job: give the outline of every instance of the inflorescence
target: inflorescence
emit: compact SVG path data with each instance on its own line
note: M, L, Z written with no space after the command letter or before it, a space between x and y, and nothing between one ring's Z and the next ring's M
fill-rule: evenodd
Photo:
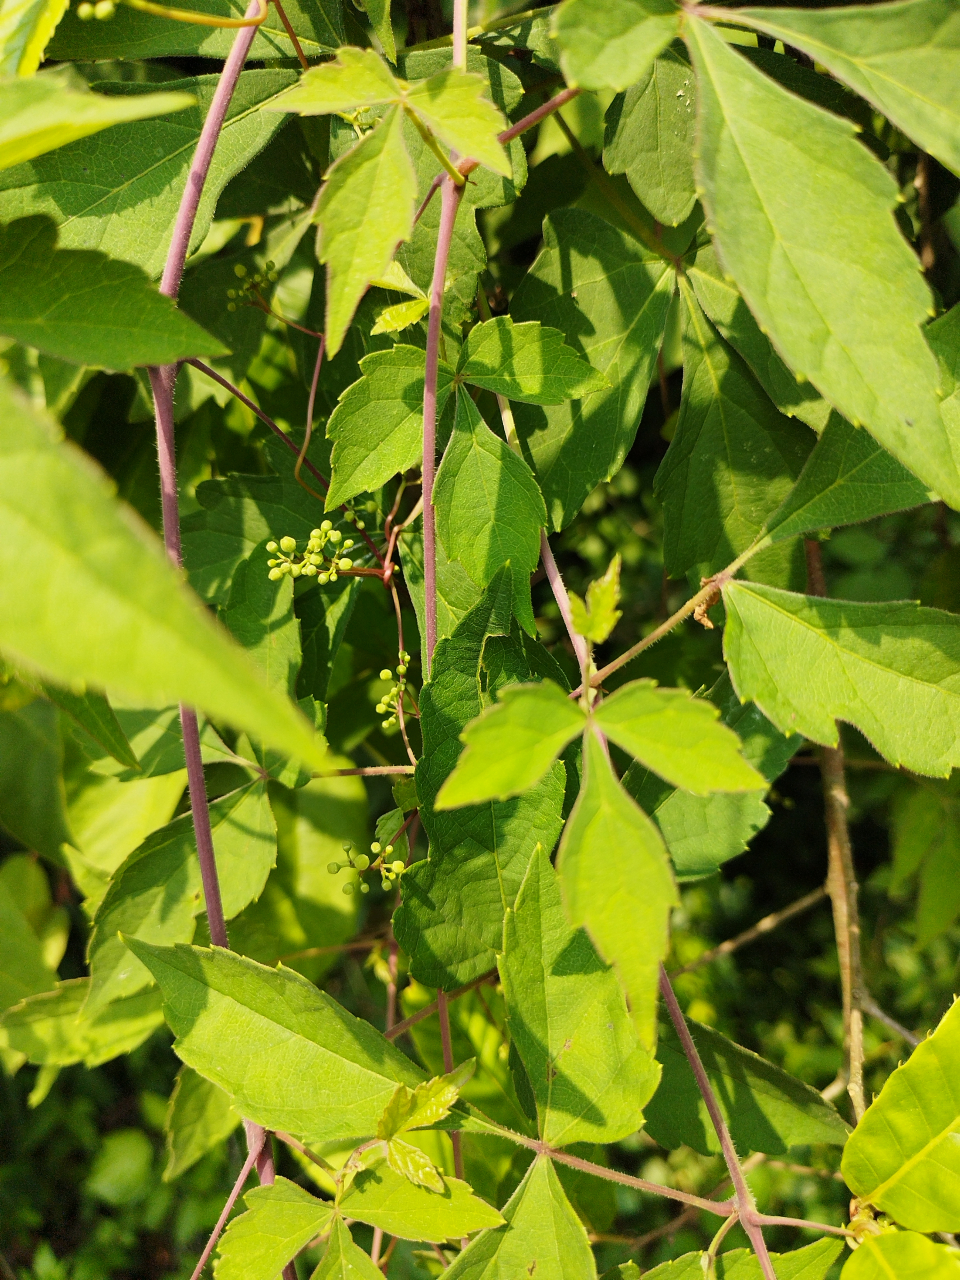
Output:
M396 668L397 682L393 684L388 692L382 696L376 707L377 715L388 715L382 722L382 728L387 729L398 721L400 704L404 695L407 671L411 655L402 649L399 653L400 663ZM379 672L381 680L390 680L393 674L387 667Z
M234 266L234 273L241 282L239 289L227 289L227 296L230 300L227 305L228 311L237 311L237 299L256 304L260 296L260 289L268 283L276 282L279 277L274 261L267 261L263 270L250 275L245 264L239 263Z
M329 874L336 875L342 870L351 869L357 872L359 879L359 892L368 894L370 887L362 877L369 870L379 871L381 875L381 885L384 891L389 890L405 870L405 863L400 859L391 860L391 856L394 852L394 846L388 843L385 847L375 840L370 846L371 857L366 854L354 854L352 845L347 841L341 846L347 858L346 862L331 861L327 868ZM348 896L354 895L357 887L352 880L343 885L342 892Z
M353 568L354 562L350 557L339 553L351 550L355 544L351 538L344 539L341 531L334 528L331 520L324 520L320 527L312 530L304 551L299 553L297 540L290 536L284 536L278 542L272 540L266 544L266 549L274 557L268 560L270 581L278 581L288 574L292 577L316 577L321 586L337 581L338 574ZM362 520L356 520L356 525L359 530L364 527Z

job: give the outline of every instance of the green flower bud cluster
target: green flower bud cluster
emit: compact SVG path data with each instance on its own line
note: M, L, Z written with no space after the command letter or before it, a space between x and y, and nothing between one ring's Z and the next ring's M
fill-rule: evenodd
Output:
M365 529L365 522L360 518L354 510L348 508L344 513L344 519L349 522L354 524L357 529L361 531Z
M352 549L355 544L351 538L344 539L341 531L334 528L330 520L324 520L320 527L312 530L304 551L299 554L297 540L287 534L278 541L272 540L266 544L266 549L274 557L268 560L269 571L268 576L271 581L278 581L288 574L293 577L316 577L321 586L337 581L339 573L353 568L354 563L352 559L339 553ZM327 550L328 544L333 550Z
M98 0L95 4L89 3L89 0L85 0L76 7L77 17L82 21L88 21L93 18L100 20L107 20L114 16L116 9L114 0Z
M236 312L237 306L236 299L244 300L253 297L265 284L276 282L279 276L274 262L268 260L263 271L258 271L250 275L245 264L239 263L234 266L234 274L242 282L239 289L227 289L227 297L232 300L228 302L227 310Z
M398 721L400 703L403 697L405 688L405 680L411 655L402 649L398 655L400 660L396 670L397 680L386 694L382 696L376 707L377 715L387 715L382 722L382 728L388 729ZM387 667L379 672L380 680L392 680L393 674Z
M331 861L327 867L328 874L337 875L341 870L351 869L357 872L359 885L351 881L344 884L342 891L346 896L352 896L358 889L362 893L368 893L370 886L363 879L363 874L369 869L380 870L382 887L386 892L403 873L406 867L401 859L389 860L394 852L394 845L388 844L385 848L375 840L370 846L371 857L366 854L355 854L350 843L344 843L342 847L347 857L347 862Z

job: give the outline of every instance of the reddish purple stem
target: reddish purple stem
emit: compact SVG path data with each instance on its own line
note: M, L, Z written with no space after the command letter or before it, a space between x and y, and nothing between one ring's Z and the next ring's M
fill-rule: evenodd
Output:
M588 674L589 653L586 640L575 631L569 596L551 549L546 530L541 533L541 557L546 575L559 608L580 667L582 688L588 688Z
M439 350L446 271L455 223L463 192L448 177L441 186L441 212L431 289L425 365L425 379L423 409L423 498L424 564L426 652L428 673L436 644L437 618L436 552L435 514L433 504L433 490L436 467L436 421Z

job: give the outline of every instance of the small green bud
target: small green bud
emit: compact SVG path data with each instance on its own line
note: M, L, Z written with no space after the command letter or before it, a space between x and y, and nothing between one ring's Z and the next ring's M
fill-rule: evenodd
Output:
M394 847L392 844L388 844L385 848L384 852L387 856L394 852Z
M234 312L237 310L237 306L235 302L228 302L227 307L228 312Z
M240 263L234 265L234 274L241 279L247 275L247 269L245 265Z
M348 550L352 548L355 544L352 539L348 539L343 542L343 549Z
M286 536L280 539L280 548L288 554L296 551L297 543L293 537L289 536Z
M356 521L356 528L361 531L365 529L365 521L358 519Z
M329 874L334 875L338 873L342 865L335 861L331 861L327 866L327 870Z
M328 532L332 530L333 526L331 520L324 520L321 525L321 532Z
M329 538L330 542L338 543L342 540L342 533L338 530L334 529L330 531Z
M392 862L392 869L395 874L399 875L405 870L404 863L399 859Z
M407 673L407 667L403 664L399 664L396 669L397 674L402 677Z
M274 271L268 272L268 278L270 282L276 282L278 279L278 273Z
M318 583L324 586L328 584L330 577L328 573L325 572L318 575Z
M349 854L352 848L352 842L343 842L341 846L344 853Z
M312 530L310 535L311 539L320 539L322 534L322 529L316 528Z
M384 704L378 703L375 708L376 714L381 715L385 714L386 708Z
M234 300L237 296L237 291L234 289L228 289L227 292L227 297Z
M99 0L94 6L94 15L97 20L107 20L113 17L115 12L115 5L112 0Z
M391 883L386 879L382 879L381 886L384 891L388 891L391 887Z
M308 563L315 566L319 566L323 564L323 557L317 553L312 553L307 557Z
M338 576L336 572L331 571L328 580L332 583L337 581Z
M85 2L78 5L77 10L77 16L82 21L88 21L94 17L93 4Z
M360 885L360 891L365 894L369 893L370 887L367 883L363 882Z
M391 678L391 671L387 668L385 668L380 671L379 679L383 680L387 680Z
M393 719L392 717L382 721L382 728L385 729L389 728L393 723Z
M338 566L341 571L348 571L353 567L353 563L351 559L347 558L341 558L338 563Z
M343 885L342 890L343 894L347 896L352 896L355 891L355 886L351 881Z
M266 550L269 552L275 552L279 549L277 541L271 540L266 545Z
M274 581L280 580L284 575L284 568L272 568L268 575L269 580Z
M360 854L354 859L354 864L359 871L364 871L370 867L370 858L365 854Z
M290 572L293 578L298 578L303 571L303 566L299 564L290 565Z
M381 852L382 848L379 842L375 841L371 843L370 848L371 852L378 856Z
M303 576L317 576L318 571L315 565L310 562L302 567L301 572Z
M377 510L377 506L376 502L372 500L368 500L364 505L364 509L369 513L373 513Z

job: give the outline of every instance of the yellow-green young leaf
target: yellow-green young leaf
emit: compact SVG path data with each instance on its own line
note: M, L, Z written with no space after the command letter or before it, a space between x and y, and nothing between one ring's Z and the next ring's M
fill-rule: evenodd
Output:
M409 301L385 307L377 313L377 320L371 330L371 335L399 332L418 322L429 309L429 299L416 298Z
M0 77L31 76L35 73L43 57L46 46L69 4L69 0L0 0Z
M384 1149L388 1166L400 1177L416 1185L441 1194L445 1188L443 1178L429 1157L421 1150L397 1138L386 1141Z
M506 177L511 176L511 162L497 135L507 124L496 106L483 95L486 85L484 76L449 67L411 86L404 103L437 138L461 157L474 159L487 168Z
M320 1264L314 1272L310 1280L382 1280L383 1274L367 1254L354 1243L349 1230L338 1215L334 1218L325 1254Z
M842 1280L960 1280L960 1253L944 1244L937 1243L916 1232L906 1231L866 1237L855 1251L848 1256L841 1273Z
M658 688L654 681L644 679L629 683L601 702L594 710L594 718L605 734L635 758L674 785L699 796L715 791L745 791L765 789L765 778L742 757L740 739L734 731L719 720L720 711L712 702L690 696L685 690Z
M390 62L396 63L397 57L396 43L391 16L391 0L361 0L361 6L368 16L371 24Z
M463 381L489 390L513 400L536 404L559 404L568 399L583 397L608 386L606 378L565 343L563 334L558 330L542 326L536 320L517 325L510 316L500 316L478 325L471 330L461 351L457 372Z
M596 1267L586 1232L567 1198L552 1162L540 1156L533 1163L503 1210L505 1225L484 1232L462 1251L444 1273L444 1280L501 1280L529 1277L539 1280L596 1280Z
M243 1196L248 1210L231 1220L218 1245L219 1254L213 1270L217 1280L272 1280L313 1239L326 1229L333 1215L333 1205L317 1198L284 1177L278 1177L274 1183L253 1188Z
M410 1089L404 1084L400 1084L384 1110L377 1127L378 1139L388 1140L411 1129L432 1125L446 1116L455 1102L463 1085L473 1075L476 1063L471 1059L446 1075L434 1078Z
M164 1182L176 1179L206 1153L224 1141L241 1122L240 1116L232 1107L227 1093L183 1065L178 1073L169 1102L164 1125L166 1139L167 1163L162 1175Z
M398 245L411 236L417 179L403 141L403 115L393 107L372 131L334 163L326 177L316 215L320 228L318 256L327 266L326 328L327 350L331 356L338 352L357 305L372 280L383 275Z
M397 1172L379 1156L358 1172L341 1198L340 1209L345 1216L382 1229L388 1234L407 1239L440 1242L461 1237L483 1228L499 1226L503 1220L498 1211L472 1193L468 1183L437 1174L438 1184L434 1189L427 1189ZM417 1152L422 1161L427 1159L422 1152Z
M561 50L561 64L568 83L592 90L613 89L624 90L641 78L661 51L679 34L680 10L671 0L566 0L555 13L552 32Z
M960 504L960 480L953 440L939 414L937 366L919 328L933 305L916 257L901 236L892 215L899 193L893 178L856 138L853 124L785 90L736 52L705 22L693 17L684 28L697 74L699 111L698 184L722 267L733 276L754 315L794 373L808 379L851 423L865 425L881 444L949 502Z
M536 1099L541 1138L555 1147L577 1142L613 1142L641 1128L644 1106L657 1088L661 1071L641 1045L626 1008L623 993L614 973L603 965L584 930L571 930L564 913L558 880L546 852L538 845L513 909L506 912L503 952L497 959L505 994L510 1041L520 1054Z
M932 1035L915 1049L908 1061L893 1072L879 1095L861 1119L844 1149L841 1171L850 1190L863 1201L885 1212L905 1227L921 1232L960 1230L960 1002L954 1003Z
M10 1048L23 1054L33 1064L62 1067L82 1062L89 1067L94 1067L137 1048L164 1022L159 993L151 990L121 999L91 1013L85 1008L90 986L88 977L58 983L55 990L34 995L8 1010L0 1021L0 1032Z
M138 266L112 260L98 251L57 249L57 226L43 215L0 224L0 333L64 360L121 371L137 366L167 364L193 356L229 354L226 347L178 309L171 299L161 295Z
M154 536L113 495L110 484L87 457L61 439L58 427L29 407L19 394L0 382L0 645L14 660L61 684L113 688L153 706L181 700L248 731L276 748L317 765L324 761L325 746L291 702L266 687L247 656L216 626L181 581ZM23 566L39 558L44 563L44 576L23 590ZM50 616L70 617L70 628L49 626Z
M195 100L192 95L178 92L160 92L129 97L109 96L91 92L84 81L69 69L62 67L29 78L0 84L0 169L8 168L116 124L167 114L192 106ZM7 0L0 9L0 41L6 42L15 34L6 30L7 14L13 20L16 10ZM42 5L35 0L18 8L25 18Z
M272 103L267 109L273 111L293 111L303 115L312 115L338 113L349 114L358 109L400 102L405 86L396 80L382 59L372 50L347 46L339 49L335 60L307 70L296 86Z
M177 1039L174 1047L181 1060L228 1092L241 1115L274 1130L291 1132L305 1141L320 1141L371 1136L398 1082L416 1086L425 1074L369 1024L353 1017L334 1000L298 974L286 968L273 969L224 950L184 946L158 947L130 938L128 945L151 971L163 991L165 1016Z
M575 630L592 643L601 643L607 639L622 614L617 607L620 597L620 576L621 558L618 552L601 578L595 580L588 584L586 602L574 593L570 593L571 611Z
M922 147L955 172L960 171L960 16L951 0L905 0L899 3L808 11L797 9L744 9L739 16L746 24L783 40L785 44L802 50L868 101Z
M753 583L730 581L723 590L727 614L723 648L736 691L742 700L752 699L783 732L797 732L826 745L837 745L837 719L854 724L889 761L918 773L945 777L960 761L960 617L909 602L855 603L805 596Z
M437 796L436 809L449 809L493 799L502 800L525 791L541 779L567 744L583 730L586 721L582 709L550 680L539 683L508 686L500 691L498 701L469 723L460 736L467 747Z
M560 844L558 867L568 917L573 924L585 926L601 957L615 968L630 1005L633 1020L645 1048L651 1051L656 1041L658 968L667 946L669 914L678 899L666 849L657 828L622 788L600 743L592 732L584 740L583 783Z

